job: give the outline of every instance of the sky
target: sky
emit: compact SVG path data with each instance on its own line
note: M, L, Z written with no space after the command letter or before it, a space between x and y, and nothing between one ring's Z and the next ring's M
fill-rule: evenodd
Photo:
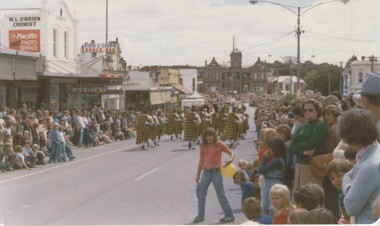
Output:
M380 0L352 0L344 5L340 0L316 6L318 3L329 1L311 0L270 0L283 6L263 2L253 5L247 0L108 0L108 40L115 40L118 36L122 51L122 54L128 65L136 66L157 65L180 65L203 66L211 61L213 57L221 64L228 63L233 46L233 37L235 37L235 46L242 52L243 60L243 66L252 66L258 58L269 62L297 56L297 38L295 32L297 25L297 7L301 8L300 24L303 32L300 38L300 46L301 62L309 60L315 63L344 64L353 55L360 56L380 56ZM106 35L106 0L65 0L72 14L79 20L78 45L94 40L98 43L105 43ZM41 0L0 0L0 8L38 8L42 6ZM46 0L53 3L57 0Z

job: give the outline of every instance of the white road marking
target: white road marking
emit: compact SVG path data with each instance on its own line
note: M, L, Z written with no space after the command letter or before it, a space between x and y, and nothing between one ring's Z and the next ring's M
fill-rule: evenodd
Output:
M158 170L159 168L158 167L144 174L137 178L135 179L138 180L139 180L145 177L154 172Z
M17 180L42 173L54 170L60 168L69 166L75 164L85 161L100 157L106 155L114 153L119 151L131 149L138 147L139 146L135 145L127 148L122 148L112 151L103 153L93 156L83 159L77 160L71 161L73 162L66 163L62 165L56 166L48 169L40 170L41 171L31 173L17 177L12 178L7 180L0 181L0 185L1 184Z

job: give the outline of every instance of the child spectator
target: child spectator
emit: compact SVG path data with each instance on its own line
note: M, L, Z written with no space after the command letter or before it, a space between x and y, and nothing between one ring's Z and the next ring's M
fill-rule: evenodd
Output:
M289 153L288 148L291 142L291 129L289 125L287 124L281 124L276 128L277 136L278 137L284 141L285 147L285 165L286 165L285 169L284 184L291 190L293 187L293 183L295 171L295 160L294 162L295 157L293 154Z
M251 181L247 181L247 180L243 171L238 170L233 177L233 180L235 184L240 185L240 186L242 190L242 197L241 202L242 204L244 200L249 197L255 197L255 191L253 183Z
M340 218L340 222L344 223L349 223L349 217L342 206L339 206L338 197L342 192L342 180L344 176L348 171L352 169L353 165L349 161L345 159L333 159L328 165L326 171L326 175L331 182L333 188L329 190L324 187L325 197L326 195L325 203L325 207L334 213L337 218L341 217ZM334 201L329 199L334 198Z
M5 142L4 145L3 149L4 155L4 161L7 167L8 172L9 171L13 171L15 166L16 160L16 154L13 150L12 145L11 143Z
M59 145L61 143L60 136L58 128L59 128L59 124L57 123L53 123L52 128L50 132L51 150L49 161L49 163L55 163L58 161Z
M270 191L271 202L275 212L274 213L273 224L286 224L287 222L288 216L294 208L291 203L290 196L290 192L287 186L279 184L274 184L276 185L273 185Z
M260 174L264 175L264 188L262 194L262 206L264 214L273 215L274 213L273 207L271 206L270 195L270 190L273 185L278 184L282 184L284 177L284 170L285 166L284 159L285 146L283 141L279 138L274 138L268 141L267 150L263 155L263 158L260 165L259 170ZM272 159L268 162L267 161L268 159Z
M23 151L23 147L21 145L17 145L15 148L16 158L15 164L14 165L15 169L20 169L24 168L29 170L30 169L26 163L24 158Z
M258 181L260 180L260 177L263 181L264 179L258 172L259 167L260 165L258 159L259 158L254 159L252 165L253 163L253 169L254 167L253 173L250 179L253 182L255 190L255 198L260 201L261 201L261 189L260 182L263 186L264 183L262 180L262 182Z
M238 161L238 165L240 169L245 171L249 179L250 177L251 179L254 169L253 165L252 163L248 163L246 160L242 159Z
M36 158L35 154L32 149L31 146L31 142L30 140L26 140L24 143L23 152L24 158L27 165L32 168L36 166Z
M294 200L297 208L303 208L309 211L313 209L323 207L324 203L324 192L321 186L320 186L316 184L309 183L305 185L304 185L294 191Z
M334 215L330 210L323 208L316 208L306 213L303 224L336 224L338 223L337 220Z
M43 165L47 164L45 162L45 156L44 152L40 150L40 148L38 144L33 144L32 147L32 152L33 150L35 157L36 155L36 164L39 165Z
M267 151L267 145L269 141L270 140L276 136L276 130L271 128L263 128L261 132L259 146L259 162L261 163L263 158L263 154ZM267 161L268 163L271 159L272 158L267 158Z
M271 128L268 128L264 126L262 126L260 132L259 142L258 155L258 160L260 165L264 157L263 155L267 150L267 144L270 139L276 136L276 130ZM264 196L263 191L264 193L265 180L263 175L262 174L259 178L259 182L261 194L260 193L262 199L263 198ZM270 156L268 157L267 158L266 163L270 163L268 162L273 158ZM263 202L263 199L260 201Z
M305 219L306 215L309 211L303 208L299 208L294 210L289 214L287 221L287 224L303 224L305 223Z
M262 209L259 201L252 197L249 197L244 200L242 208L242 211L246 217L249 221L256 222L260 224L272 224L273 218L272 216L268 215L263 215L262 213Z

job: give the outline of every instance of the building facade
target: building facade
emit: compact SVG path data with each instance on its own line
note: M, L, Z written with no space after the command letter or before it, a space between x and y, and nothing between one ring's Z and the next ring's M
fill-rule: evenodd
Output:
M279 76L272 78L270 83L269 85L269 89L271 90L270 94L293 94L297 94L297 87L298 81L296 76ZM300 79L301 93L305 93L304 86L304 80Z
M105 43L90 43L89 46L83 45L79 50L78 41L78 21L70 12L65 2L61 1L53 5L46 1L42 1L42 8L14 9L0 10L0 35L1 51L0 64L5 67L0 67L0 92L3 105L18 108L24 103L37 108L44 106L48 109L55 111L67 108L84 108L96 105L109 108L118 109L123 108L124 101L123 84L127 70L126 63L121 56L121 52L118 40ZM30 61L32 57L36 58L33 69ZM92 49L91 44L97 45Z
M375 72L380 73L380 62L379 62L375 60L372 61L368 59L363 57L361 60L357 60L351 61L350 68L350 79L349 77L350 91L347 93L354 93L360 91L362 84L364 78L366 74L372 71Z
M268 72L266 62L261 61L259 57L251 67L242 67L242 55L241 51L234 47L230 55L230 65L228 66L220 65L214 57L209 64L205 63L205 66L202 72L203 82L203 86L206 93L219 93L228 95L249 93L262 94L267 94L268 76Z

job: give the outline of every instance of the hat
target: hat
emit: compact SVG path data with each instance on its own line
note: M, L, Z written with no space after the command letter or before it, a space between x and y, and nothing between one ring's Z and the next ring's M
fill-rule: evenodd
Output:
M375 95L380 95L380 74L371 72L372 73L368 73L364 78L361 89L360 94Z

